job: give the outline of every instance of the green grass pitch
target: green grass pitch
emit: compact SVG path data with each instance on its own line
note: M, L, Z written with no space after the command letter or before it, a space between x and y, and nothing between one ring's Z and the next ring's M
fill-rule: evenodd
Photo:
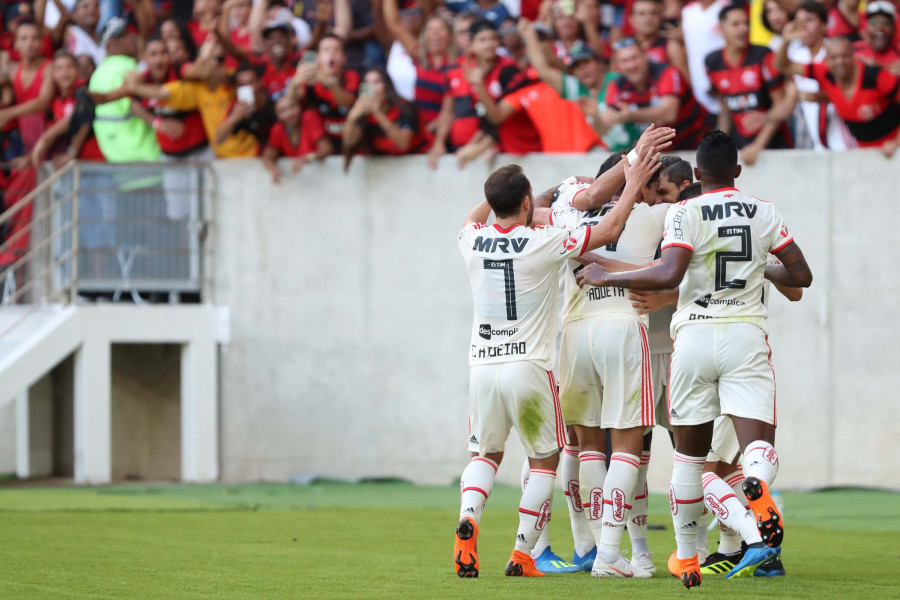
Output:
M312 485L123 486L91 489L68 488L44 489L0 488L0 598L210 598L476 598L661 598L676 595L715 598L878 598L900 598L900 495L885 492L845 491L785 494L786 539L783 552L787 578L734 580L706 577L701 587L689 591L665 572L665 561L674 546L666 497L652 496L649 522L666 526L666 531L651 531L649 539L659 573L651 580L596 580L585 574L547 576L542 579L513 579L502 576L516 530L518 490L498 485L483 518L479 543L482 574L477 580L458 580L453 571L451 557L458 498L455 487L422 488L398 483L346 484L327 483ZM571 557L572 545L567 513L561 492L556 493L551 531L554 550L564 557ZM710 545L714 549L718 533L710 532Z

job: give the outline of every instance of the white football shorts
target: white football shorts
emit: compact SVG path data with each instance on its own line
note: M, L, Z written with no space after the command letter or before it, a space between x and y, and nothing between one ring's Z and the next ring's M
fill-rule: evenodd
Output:
M707 462L716 462L720 461L729 464L735 464L742 452L735 429L730 417L723 415L715 419L710 453L707 458Z
M743 322L708 324L694 323L679 327L670 368L669 412L672 425L682 426L703 424L714 420L721 414L753 419L776 425L775 377L766 333L755 325Z
M505 363L470 366L468 450L483 455L503 451L511 428L515 428L528 456L532 458L545 458L558 452L567 442L563 423L556 382L552 373L529 361L517 361Z
M653 392L651 382L649 347L645 328L638 319L625 315L576 320L564 327L560 358L561 385L560 396L566 425L623 429L654 425Z

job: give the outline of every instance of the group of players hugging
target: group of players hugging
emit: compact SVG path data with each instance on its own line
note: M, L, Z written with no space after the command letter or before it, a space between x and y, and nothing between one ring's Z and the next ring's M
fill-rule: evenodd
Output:
M669 494L676 546L666 568L688 588L700 585L703 576L784 576L780 553L784 533L781 512L769 491L780 465L773 445L777 421L775 379L767 336L767 306L770 282L789 299L797 301L813 279L808 265L774 205L739 191L734 184L741 171L735 142L721 130L708 133L697 150L695 168L679 157L662 155L676 133L671 128L650 126L630 153L610 156L595 178L574 176L536 197L522 168L512 164L497 169L484 183L485 200L469 211L458 244L470 279L475 317L471 333L468 448L472 457L462 474L460 518L455 532L454 563L458 577L477 577L480 569L477 547L480 519L493 485L511 426L515 428L527 454L515 546L504 572L508 576L542 577L547 572L590 572L595 577L649 578L656 571L647 542L647 477L651 431L656 424L668 429L674 445L674 465ZM571 562L561 559L550 549L549 528L552 494L558 472L567 499L575 548ZM719 521L720 539L716 553L706 550L706 522L711 516ZM619 548L627 525L632 547L629 561Z

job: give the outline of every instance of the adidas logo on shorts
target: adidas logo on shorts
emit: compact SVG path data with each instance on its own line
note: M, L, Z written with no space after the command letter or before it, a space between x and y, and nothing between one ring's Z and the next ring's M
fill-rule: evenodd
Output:
M475 437L477 436L472 435L469 440L469 443L473 444L477 444L479 443L477 438Z
M678 415L674 409L673 408L670 412L670 417L673 418L679 418L679 416Z

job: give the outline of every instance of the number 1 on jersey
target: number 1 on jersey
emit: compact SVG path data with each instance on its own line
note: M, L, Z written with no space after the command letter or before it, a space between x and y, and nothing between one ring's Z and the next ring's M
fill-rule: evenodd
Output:
M505 291L507 320L513 321L517 319L517 311L515 287L514 267L512 259L498 260L484 259L484 270L503 270Z

